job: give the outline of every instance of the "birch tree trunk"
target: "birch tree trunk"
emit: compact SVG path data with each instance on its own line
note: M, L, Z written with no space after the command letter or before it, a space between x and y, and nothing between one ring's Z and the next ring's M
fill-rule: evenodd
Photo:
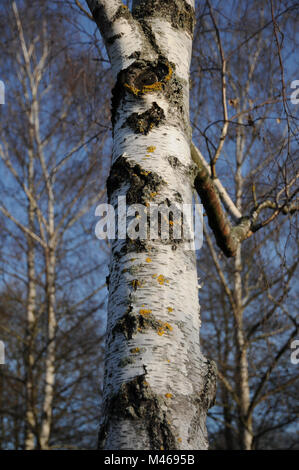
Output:
M235 313L234 311L235 323L236 353L236 377L237 391L239 398L238 408L240 432L239 436L240 448L244 450L252 450L253 438L252 417L249 412L250 406L249 368L248 364L247 353L248 344L247 344L243 321L244 308L243 307L242 276L242 256L241 245L239 242L234 261L234 291ZM236 206L242 212L243 187L242 166L243 164L245 140L242 127L243 121L241 115L238 121L240 125L237 131L236 166L235 185L236 183Z
M26 370L26 408L25 431L25 450L33 450L35 446L35 442L34 429L36 432L36 421L34 409L35 408L34 385L33 375L34 359L34 342L36 322L35 315L36 292L35 269L35 243L29 234L27 237L27 271L28 279L27 296L26 341L25 346L26 350L25 354ZM29 190L33 195L34 167L34 156L32 152L29 152L28 177L28 184ZM33 200L31 198L28 203L28 226L30 231L34 232L34 226L35 212Z
M195 253L187 250L183 240L142 240L122 239L118 236L112 244L109 286L109 297L103 408L99 437L99 447L106 449L204 449L208 447L205 422L207 410L213 401L215 392L215 365L201 355L199 340L200 314ZM112 116L114 140L112 166L107 185L109 201L117 210L118 196L125 196L127 204L164 204L168 207L173 204L192 204L192 177L194 169L190 153L191 131L189 120L189 73L195 13L193 0L151 1L134 1L132 14L119 0L95 1L89 0L88 4L104 38L116 79L112 102Z

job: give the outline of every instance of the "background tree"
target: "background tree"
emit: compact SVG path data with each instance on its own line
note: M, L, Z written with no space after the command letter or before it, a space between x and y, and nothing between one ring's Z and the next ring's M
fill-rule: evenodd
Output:
M232 2L220 11L218 2L205 2L198 11L197 34L194 42L192 80L200 111L194 106L194 138L203 144L203 151L212 162L218 151L217 142L220 133L219 173L239 211L247 213L269 197L275 207L288 190L285 185L286 174L293 183L296 179L296 162L298 158L298 130L291 103L285 100L281 81L282 73L292 81L293 65L285 59L281 64L272 26L278 28L283 39L284 58L290 57L298 39L295 31L296 7L288 1L275 14L269 2ZM296 217L277 216L270 227L246 242L243 246L237 245L235 260L227 261L214 246L209 230L205 229L207 249L200 252L199 269L202 279L203 323L205 327L202 333L204 348L217 362L219 382L218 402L221 408L216 407L210 412L214 420L215 444L223 448L236 448L251 449L259 446L264 435L280 428L287 430L297 417L296 405L292 398L292 386L298 377L297 369L290 364L290 342L299 333L295 313L296 286L294 276L297 266ZM223 119L218 119L217 112L220 100L223 106ZM279 24L273 20L273 14L279 17ZM210 264L209 259L213 259L214 269ZM293 186L294 195L298 188ZM269 219L274 218L270 211Z
M80 54L77 46L81 36L63 11L54 5L24 1L1 7L2 36L1 41L1 55L6 67L2 70L6 83L10 83L7 95L7 105L1 109L1 126L0 161L3 184L1 188L2 236L3 244L1 252L1 336L6 341L7 365L2 368L2 412L3 421L2 446L28 449L82 446L94 447L99 404L102 325L100 316L105 302L100 293L105 283L101 268L106 255L96 244L90 220L86 215L104 195L104 191L100 192L96 184L105 174L105 159L98 159L99 148L105 155L107 102L103 94L97 95L94 91L101 70L99 65ZM92 74L94 83L88 79Z

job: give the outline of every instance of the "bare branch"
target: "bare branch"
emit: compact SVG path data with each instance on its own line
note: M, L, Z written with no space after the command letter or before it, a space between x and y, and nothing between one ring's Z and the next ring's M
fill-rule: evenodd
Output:
M242 217L242 215L238 208L237 208L219 179L216 177L213 182L219 193L219 195L224 205L236 222ZM204 166L211 176L211 169L203 156L198 148L191 142L191 155L193 160L199 167Z

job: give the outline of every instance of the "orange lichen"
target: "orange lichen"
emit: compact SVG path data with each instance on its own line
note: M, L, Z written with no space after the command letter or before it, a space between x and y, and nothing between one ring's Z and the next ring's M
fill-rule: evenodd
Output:
M165 275L160 274L157 278L157 280L160 285L164 285L166 283L168 284L169 282L170 281L163 276ZM156 278L156 275L151 276L153 277L155 276Z
M153 153L156 149L156 147L154 146L151 146L147 147L147 152L149 153Z
M152 262L152 259L148 257L147 257L145 261L148 263Z
M173 330L172 326L168 323L162 323L160 320L161 326L158 328L157 332L159 336L161 336L165 334L166 330L171 331Z
M173 310L173 308L171 307L167 307L168 312L172 312Z
M177 440L179 440L177 441L181 443L182 442L182 438L179 437Z
M140 315L145 316L149 315L153 312L149 309L140 309L139 312Z
M128 90L136 96L141 95L139 94L144 94L157 91L161 91L163 88L163 82L159 81L158 81L148 85L145 85L140 89L132 85L130 85L126 83L124 85ZM168 63L168 73L165 77L163 81L165 82L170 80L171 76L172 78L173 71L170 65Z
M171 393L167 393L166 392L165 397L169 399L172 398L173 398L173 395Z
M133 348L129 351L133 354L136 354L140 352L140 348L136 347L137 348Z
M162 83L158 81L159 82L152 83L154 84L146 85L144 86L141 91L143 93L145 93L153 91L161 91L162 89Z
M162 82L156 82L154 83L149 85L145 85L140 89L126 83L124 85L130 92L136 96L137 96L140 94L151 93L149 92L156 91L161 91L162 89Z
M168 65L168 74L165 78L166 81L170 80L171 77L173 73L173 71L170 65Z
M123 85L130 90L128 91L132 91L130 92L132 93L136 96L138 96L138 95L140 91L139 89L126 83Z

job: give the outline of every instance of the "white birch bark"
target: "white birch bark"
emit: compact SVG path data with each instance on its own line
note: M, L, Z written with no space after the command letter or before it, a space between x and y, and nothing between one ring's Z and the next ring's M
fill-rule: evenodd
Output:
M234 292L235 314L235 328L236 348L237 352L236 357L236 378L239 400L239 404L240 442L240 448L244 450L252 450L253 441L252 414L249 412L250 404L249 368L247 356L248 350L248 345L246 340L243 322L243 316L244 312L243 303L242 276L242 256L241 245L239 243L234 261ZM237 136L236 165L236 173L235 177L236 189L236 205L238 210L242 211L243 186L242 167L244 152L244 135L240 124ZM242 117L237 121L242 125Z
M34 395L35 391L33 376L34 360L34 341L36 322L35 316L36 300L35 266L35 249L33 240L28 234L27 239L27 273L28 277L27 298L27 309L26 342L26 351L25 355L26 369L25 382L26 380L26 406L25 429L25 450L33 450L35 447L35 438L34 431L36 431L36 418L34 410L35 404L35 399ZM34 166L34 157L31 151L29 153L29 163L28 168L29 190L33 192ZM34 232L34 226L35 212L32 199L28 201L28 226L31 231Z
M104 405L99 437L99 447L107 449L206 449L208 445L205 424L207 410L214 398L215 384L214 364L203 357L200 351L199 338L200 321L195 253L187 250L183 242L154 240L132 241L128 239L115 239L112 246L109 287L109 297L104 390ZM118 40L117 54L108 50L114 70L121 69L113 92L112 109L114 132L113 161L107 185L109 199L117 210L118 196L125 196L128 204L192 203L192 183L193 165L190 152L191 134L189 119L189 75L194 17L194 2L181 0L166 2L154 0L133 2L133 17L126 11L127 28ZM96 19L95 5L106 8L106 16L102 13L101 31L108 45L111 34L111 13L119 5L119 1L110 1L108 9L105 1L87 1ZM132 62L127 62L126 42L137 31L134 42L139 49ZM123 24L118 16L117 24Z

